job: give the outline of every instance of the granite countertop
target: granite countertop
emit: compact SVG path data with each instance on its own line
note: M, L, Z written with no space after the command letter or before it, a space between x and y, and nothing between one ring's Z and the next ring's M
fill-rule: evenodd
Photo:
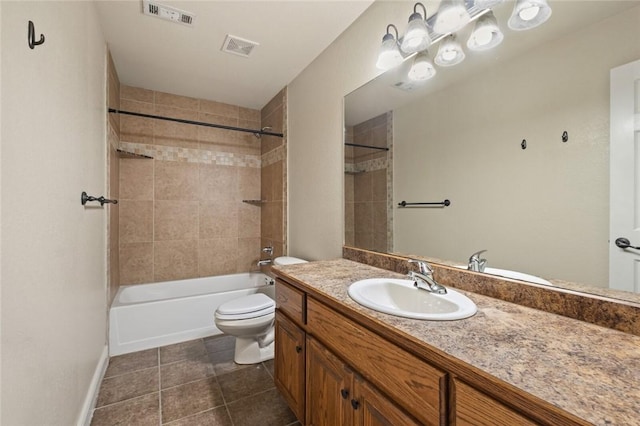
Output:
M361 314L386 324L392 329L396 330L492 375L497 378L596 425L640 425L640 337L561 316L529 308L457 289L475 302L479 312L471 318L454 321L427 321L408 319L385 314L361 306L348 296L347 289L352 282L362 279L376 277L403 278L400 274L343 259L338 259L288 266L274 267L275 273L306 284L311 293L317 292Z

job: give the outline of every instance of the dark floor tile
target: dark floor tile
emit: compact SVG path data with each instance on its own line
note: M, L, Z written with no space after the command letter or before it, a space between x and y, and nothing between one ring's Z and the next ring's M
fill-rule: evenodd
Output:
M162 417L163 424L205 411L220 406L224 404L221 391L215 377L212 377L207 379L182 385L167 389L161 391Z
M193 359L188 359L169 364L163 364L160 369L160 374L161 388L164 389L182 384L207 378L215 375L213 366L209 360L208 356L204 355L199 358Z
M234 359L235 349L231 349L217 352L209 353L209 358L214 367L215 372L217 376L223 375L231 372L249 367L251 364L247 365L235 364Z
M256 395L236 401L227 405L230 415L235 426L253 426L257 425L264 426L281 426L290 424L296 422L295 416L275 388Z
M274 360L272 359L270 360L262 362L266 369L273 378L274 376Z
M109 364L105 374L105 378L113 377L117 375L129 373L135 371L157 366L158 364L158 348L131 353L112 357L109 360Z
M168 426L233 426L231 419L225 406L220 406L220 407L175 421L168 424Z
M224 397L227 404L234 401L259 393L274 387L273 379L262 364L256 364L249 367L218 376L218 381Z
M95 407L100 407L158 391L159 383L159 378L158 367L151 368L117 376L110 378L104 379L101 385L97 402Z
M159 393L155 393L103 407L95 410L91 422L91 426L131 425L142 426L156 426L160 423Z
M218 335L216 336L208 337L204 339L204 343L208 352L212 353L217 352L233 349L235 349L235 337L228 335Z
M161 364L170 363L187 359L195 359L207 354L206 349L202 340L203 339L199 339L166 346L160 348L160 358Z

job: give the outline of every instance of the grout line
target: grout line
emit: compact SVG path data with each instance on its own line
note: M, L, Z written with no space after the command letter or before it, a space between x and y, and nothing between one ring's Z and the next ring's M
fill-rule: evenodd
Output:
M115 375L107 377L104 377L102 383L101 381L101 385L105 380L108 380L124 376L130 374L137 373L154 368L156 367L154 366L150 366L152 367L147 367L134 370Z
M153 391L155 392L152 392L126 399L114 402L107 405L100 406L95 408L94 411L113 406L121 403L128 402L145 397L158 393L159 392Z

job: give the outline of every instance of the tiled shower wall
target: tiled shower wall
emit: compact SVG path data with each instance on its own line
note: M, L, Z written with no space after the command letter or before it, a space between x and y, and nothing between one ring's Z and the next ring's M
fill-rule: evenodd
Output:
M274 248L274 258L287 253L286 240L286 213L287 209L286 202L286 145L287 141L286 126L286 87L276 95L261 111L261 121L263 127L271 127L270 131L284 134L284 138L263 135L261 146L262 169L261 180L261 198L262 202L261 213L261 244L263 248L271 244ZM264 254L262 258L268 258Z
M392 171L391 150L387 151L356 147L345 147L345 244L365 249L386 252L392 251ZM391 113L386 113L356 125L346 127L345 141L363 145L392 148L392 120Z
M244 272L256 269L256 260L260 257L261 231L260 207L241 200L261 198L261 140L252 134L144 118L120 115L120 149L154 157L154 159L120 158L119 244L120 284L124 285ZM121 85L120 106L122 110L255 129L261 128L261 111L211 101L180 96Z

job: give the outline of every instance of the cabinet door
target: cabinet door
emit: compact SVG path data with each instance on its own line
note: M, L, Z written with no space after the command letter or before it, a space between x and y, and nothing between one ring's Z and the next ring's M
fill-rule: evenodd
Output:
M275 383L292 410L296 416L300 421L304 421L305 397L305 333L284 315L276 310L275 325L275 350L274 357Z
M310 426L330 426L351 425L353 421L353 409L351 403L353 397L353 375L344 363L313 339L307 336L307 379L306 402L306 424Z
M537 424L485 394L469 386L457 379L454 379L454 426L461 426L532 426Z
M408 415L389 399L380 393L368 383L357 377L355 385L355 391L358 403L354 411L356 418L355 425L360 426L397 426L401 425L406 426L421 425Z

